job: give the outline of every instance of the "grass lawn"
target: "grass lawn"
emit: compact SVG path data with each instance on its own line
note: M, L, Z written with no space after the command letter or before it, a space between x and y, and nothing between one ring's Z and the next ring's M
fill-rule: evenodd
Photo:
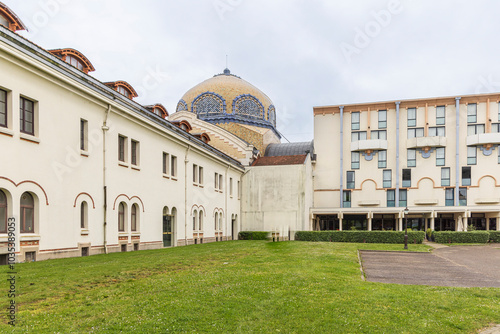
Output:
M396 285L361 281L357 249L377 249L400 250L402 245L291 242L270 243L262 241L232 241L158 250L123 253L29 263L15 265L18 272L18 322L15 328L8 326L5 319L0 326L0 332L67 333L165 333L173 332L240 333L471 333L491 323L500 323L500 289L488 288L460 288ZM1 305L7 305L7 281L2 279ZM427 251L425 245L409 245L410 250ZM0 274L7 278L7 267L1 267Z

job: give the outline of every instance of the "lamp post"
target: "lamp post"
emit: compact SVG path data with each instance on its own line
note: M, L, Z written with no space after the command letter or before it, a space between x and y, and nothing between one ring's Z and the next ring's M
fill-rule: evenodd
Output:
M409 211L408 207L406 207L403 212L404 212L405 223L405 227L404 244L404 249L408 249L408 241L407 224L407 216L409 212Z

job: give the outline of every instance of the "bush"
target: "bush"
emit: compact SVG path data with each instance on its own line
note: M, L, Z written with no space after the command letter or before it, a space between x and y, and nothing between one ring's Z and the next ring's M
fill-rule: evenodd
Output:
M487 243L490 238L490 233L487 231L458 232L455 231L437 231L434 233L435 237L435 241L438 243Z
M500 243L500 231L489 231L489 241L495 243Z
M393 244L404 243L404 231L352 231L299 231L295 233L295 240L302 241L333 242L369 243L391 243ZM422 243L425 237L425 232L421 231L408 232L408 243Z
M269 232L261 231L242 231L238 233L238 240L268 240L269 238Z

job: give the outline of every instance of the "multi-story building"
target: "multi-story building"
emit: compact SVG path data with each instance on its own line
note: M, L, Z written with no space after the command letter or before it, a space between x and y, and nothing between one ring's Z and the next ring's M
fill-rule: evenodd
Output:
M412 229L467 230L468 226L483 230L500 230L500 97L499 93L477 95L317 107L314 108L315 146L317 157L314 173L314 206L312 212L311 228L339 230L353 228L372 230L403 230L404 208L408 208L408 224Z

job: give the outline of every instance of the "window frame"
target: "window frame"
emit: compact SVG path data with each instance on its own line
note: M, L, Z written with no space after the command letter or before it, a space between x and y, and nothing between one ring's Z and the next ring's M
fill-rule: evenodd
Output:
M436 166L445 166L446 156L446 152L445 147L439 147L437 148L436 149Z
M412 167L416 167L417 150L415 149L407 149L407 166L408 168ZM411 155L410 153L411 151Z
M80 205L80 228L83 229L88 229L88 205L86 201L82 201Z
M360 152L356 151L352 151L354 152L351 152L351 169L359 169L360 167Z
M408 194L407 189L400 189L399 192L399 207L407 207L408 198Z
M353 131L355 132L351 132L351 142L361 141L362 140L367 140L367 132L365 131Z
M442 167L441 170L441 186L450 186L451 178L451 171L450 167Z
M446 137L446 130L445 126L437 126L433 127L429 127L428 137Z
M84 119L81 118L80 121L80 150L83 151L88 151L88 121Z
M378 113L378 129L386 129L387 127L387 110L379 110Z
M459 187L459 206L467 206L467 187Z
M137 232L138 228L137 229L138 217L138 206L135 202L131 207L131 232Z
M454 198L455 196L455 188L446 188L445 191L445 206L455 206Z
M387 152L386 150L382 150L378 152L378 168L386 168L387 166Z
M407 108L407 127L416 127L417 125L417 108ZM412 113L414 117L410 117L412 116Z
M8 128L9 117L8 112L8 96L9 96L7 91L3 89L0 89L0 115L3 115L4 119L4 122L0 122L0 127ZM5 97L3 101L1 97L3 94ZM3 107L2 105L3 103Z
M390 169L386 169L384 170L383 171L383 188L391 188L392 186L392 170Z
M173 155L171 155L171 165L170 163L171 174L170 174L172 178L176 178L177 176L177 157Z
M467 123L477 123L477 103L470 103L468 104L467 105ZM473 108L470 107L474 106L473 107Z
M0 191L0 208L4 210L4 214L0 216L0 233L7 233L8 217L8 201L7 194L1 188Z
M373 130L370 135L371 137L371 139L382 140L387 140L387 130Z
M350 208L351 206L352 198L352 194L350 190L347 190L343 191L343 208Z
M36 122L35 115L36 117L35 106L35 101L29 99L23 96L20 96L20 132L28 135L35 136L35 126ZM26 105L27 103L31 103L31 110L32 111L26 110ZM31 124L31 131L26 130L26 126L27 124ZM31 113L31 121L26 120L26 116Z
M463 166L461 172L461 185L464 186L470 186L471 184L471 180L472 168L468 166ZM468 177L465 176L469 175L468 176Z
M360 112L352 112L351 115L351 130L360 130Z
M436 125L445 125L446 123L446 106L436 106ZM440 115L440 110L442 110L442 115Z
M169 175L170 171L170 157L169 153L163 152L162 153L162 171L164 175Z
M406 168L408 169L403 169L402 174L402 187L406 188L410 188L411 186L411 169Z
M20 200L20 233L35 233L35 200L34 196L30 193L29 192L25 192L21 195ZM23 204L22 205L23 197L23 196L28 195L31 199L31 205ZM31 219L31 230L25 225L27 225L26 218L26 214L29 214Z
M126 205L124 202L120 202L119 204L118 211L118 232L125 232L125 225Z
M347 171L346 174L346 189L355 189L355 172L353 171Z
M132 139L131 140L131 165L138 166L139 166L140 160L140 142L136 140Z
M396 193L395 189L387 189L386 194L386 206L389 207L395 207L396 203L396 198L395 200ZM388 199L390 198L388 197L392 197L392 199ZM390 195L391 193L391 196Z
M480 134L484 134L485 132L485 124L481 124L468 124L467 127L467 134L468 136Z
M407 129L407 139L418 138L424 137L425 132L423 127L413 127Z
M127 161L127 137L122 135L118 135L118 161L121 162L126 163Z
M475 146L468 146L467 149L467 165L476 165L477 163L477 147Z

